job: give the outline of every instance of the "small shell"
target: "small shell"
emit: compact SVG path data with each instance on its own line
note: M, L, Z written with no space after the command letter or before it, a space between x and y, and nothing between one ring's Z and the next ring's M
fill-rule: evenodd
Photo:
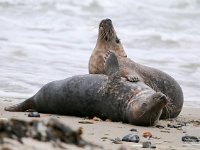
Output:
M143 137L147 138L151 138L152 136L153 135L149 132L144 132L143 135Z

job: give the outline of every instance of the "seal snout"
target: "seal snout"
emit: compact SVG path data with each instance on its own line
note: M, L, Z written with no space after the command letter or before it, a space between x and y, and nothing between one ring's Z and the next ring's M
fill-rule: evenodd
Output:
M164 106L168 103L168 99L167 99L166 95L162 94L164 93L158 92L153 95L155 100L157 100L157 101L160 105Z
M107 18L102 21L106 24L110 24L111 26L112 22L111 19Z
M100 24L100 28L101 27L105 28L112 27L112 23L111 19L107 18L105 19L103 19Z

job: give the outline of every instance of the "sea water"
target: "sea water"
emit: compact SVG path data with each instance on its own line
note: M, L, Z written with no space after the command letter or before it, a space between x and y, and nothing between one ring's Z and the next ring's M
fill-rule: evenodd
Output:
M107 18L112 19L115 28L118 35L122 42L128 57L141 64L157 68L167 73L176 79L181 86L183 90L185 102L184 106L200 107L200 9L200 0L139 0L86 0L82 1L78 0L0 0L0 101L7 100L23 100L31 96L35 93L45 84L51 81L66 78L75 75L88 73L88 61L96 42L98 31L98 25L101 20Z

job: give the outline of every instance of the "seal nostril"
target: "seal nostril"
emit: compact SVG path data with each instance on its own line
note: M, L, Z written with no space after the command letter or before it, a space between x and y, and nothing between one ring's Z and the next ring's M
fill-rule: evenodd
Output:
M160 100L166 102L167 104L168 101L165 95L162 95L160 98Z
M111 22L111 19L107 18L106 17L105 22Z
M147 107L147 105L148 104L144 103L142 105L143 109L145 107Z
M116 43L120 43L120 39L118 38L116 38Z
M161 100L165 100L166 98L163 94L160 98Z

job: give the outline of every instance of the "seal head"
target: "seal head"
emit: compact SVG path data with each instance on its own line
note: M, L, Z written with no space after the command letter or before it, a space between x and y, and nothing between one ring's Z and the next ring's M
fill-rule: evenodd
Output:
M89 61L89 73L92 74L99 74L99 70L101 73L101 74L105 74L104 65L104 60L105 54L109 51L113 52L117 57L125 57L127 56L125 52L121 42L117 35L112 23L111 19L106 18L108 19L103 19L99 24L99 30L97 42Z
M125 115L128 117L128 122L130 122L133 124L137 125L150 126L155 125L159 120L163 109L166 105L168 102L167 98L166 97L163 93L159 92L157 92L152 95L144 94L144 93L140 96L138 95L136 96L131 100L134 105L129 104L128 112L129 113Z

